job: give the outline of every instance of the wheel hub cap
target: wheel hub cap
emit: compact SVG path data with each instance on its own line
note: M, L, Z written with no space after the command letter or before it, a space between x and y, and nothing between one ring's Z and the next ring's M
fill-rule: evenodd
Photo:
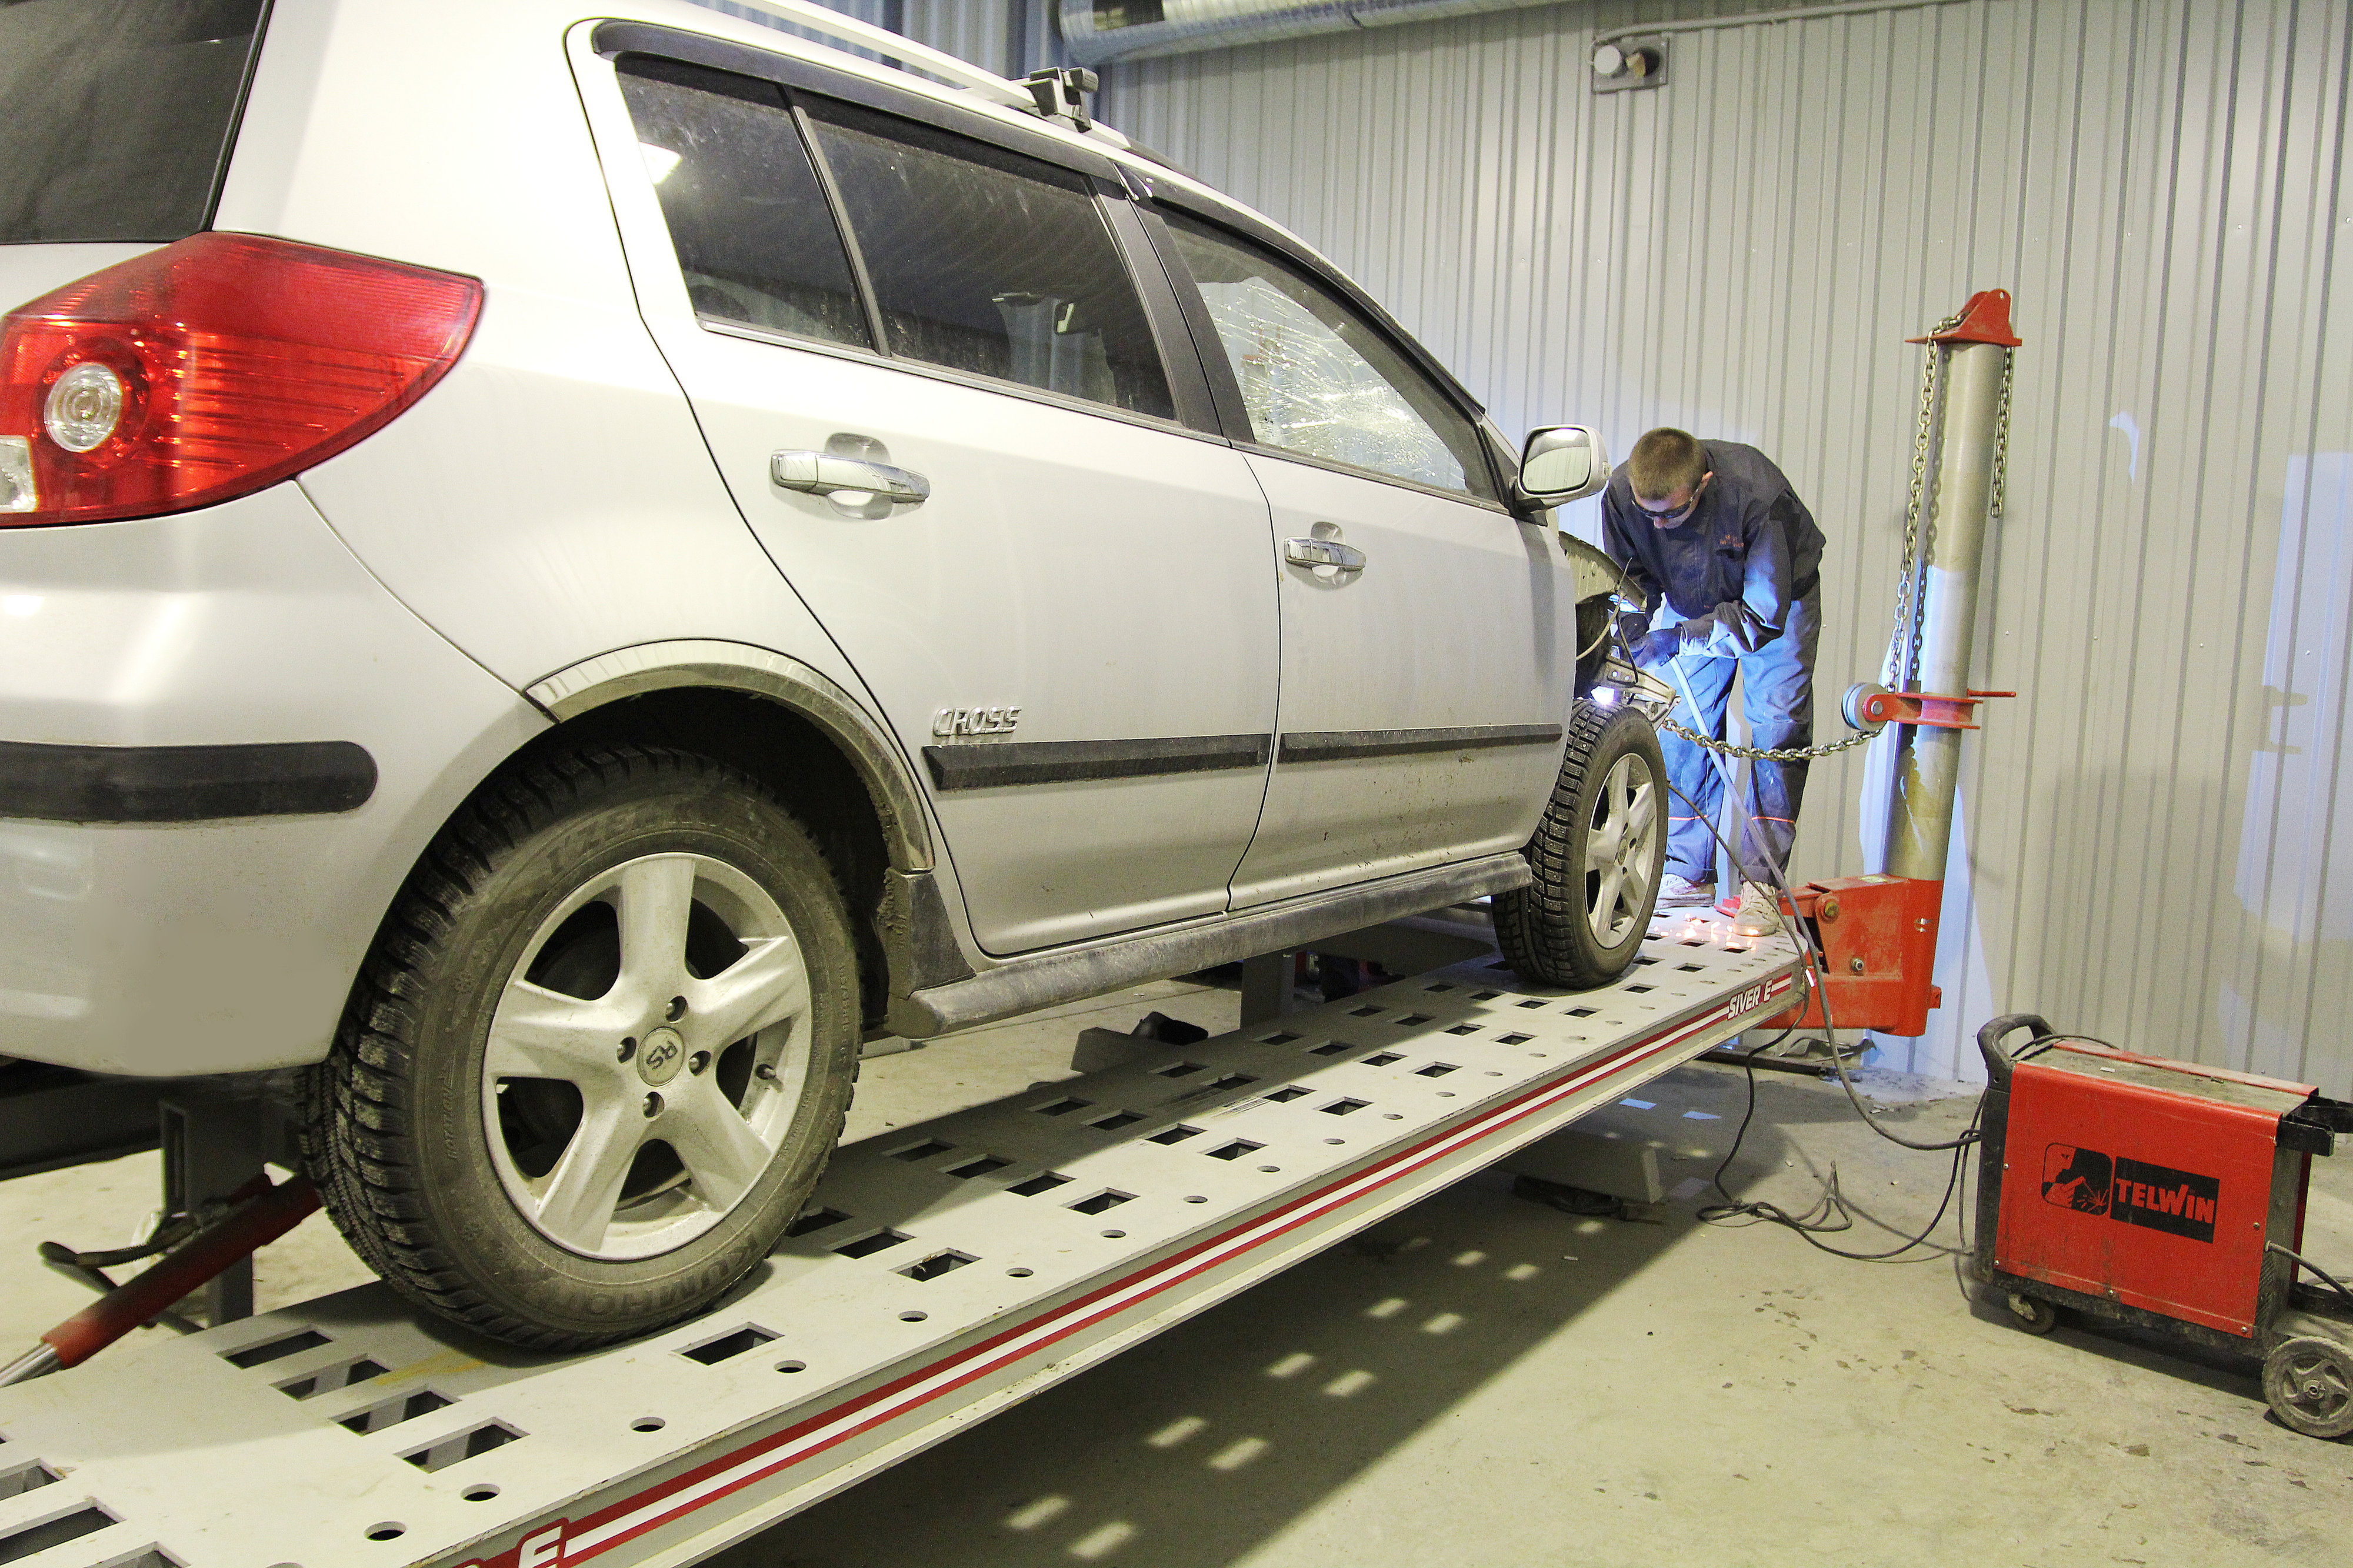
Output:
M647 1036L636 1055L640 1079L650 1087L659 1087L669 1082L682 1068L688 1054L684 1040L675 1030L664 1027L656 1029Z

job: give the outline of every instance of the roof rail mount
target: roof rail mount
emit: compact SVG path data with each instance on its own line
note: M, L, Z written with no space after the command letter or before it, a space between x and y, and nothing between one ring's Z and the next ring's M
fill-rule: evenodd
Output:
M1100 79L1095 71L1082 67L1043 68L1030 73L1022 80L1036 100L1038 113L1046 119L1065 118L1081 132L1091 130L1093 122L1086 105L1086 96L1098 90Z

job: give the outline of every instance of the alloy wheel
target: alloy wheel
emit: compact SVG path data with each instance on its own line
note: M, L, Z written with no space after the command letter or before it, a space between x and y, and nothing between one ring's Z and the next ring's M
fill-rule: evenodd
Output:
M775 898L723 859L674 852L628 860L581 885L543 921L504 986L485 1042L481 1094L493 1167L523 1219L549 1239L583 1257L612 1260L649 1258L683 1246L722 1220L763 1177L785 1141L810 1069L811 982L800 946Z
M1609 947L1623 941L1635 922L1643 919L1650 889L1657 875L1662 850L1656 781L1646 759L1631 752L1618 758L1601 783L1586 843L1588 915L1596 940Z

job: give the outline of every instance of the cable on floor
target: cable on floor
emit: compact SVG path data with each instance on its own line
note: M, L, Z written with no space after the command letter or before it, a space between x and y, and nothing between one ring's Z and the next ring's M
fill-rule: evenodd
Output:
M1836 1025L1828 995L1819 981L1823 961L1811 932L1798 916L1785 870L1761 837L1757 844L1776 889L1790 912L1784 920L1802 948L1806 987L1797 1006L1801 1019L1809 998L1820 1003L1833 1071L1858 1119L1881 1136L1909 1150L1952 1152L1947 1183L1934 1216L1922 1230L1884 1252L1862 1253L1830 1246L1817 1237L1855 1229L1856 1216L1839 1188L1835 1164L1824 1184L1820 1201L1798 1215L1768 1202L1737 1200L1721 1180L1741 1146L1756 1112L1755 1058L1787 1039L1798 1026L1743 1055L1747 1102L1731 1147L1710 1178L1725 1203L1702 1206L1697 1217L1713 1225L1745 1218L1784 1226L1820 1250L1859 1261L1888 1261L1928 1245L1962 1185L1966 1151L1979 1141L1978 1123L1984 1110L1982 1091L1967 1129L1956 1139L1929 1143L1905 1138L1874 1121L1862 1100L1836 1046ZM1703 823L1736 868L1740 857L1699 806L1669 782L1666 789ZM1728 795L1736 795L1729 771L1720 755L1709 754ZM1672 666L1694 718L1699 707L1682 668Z

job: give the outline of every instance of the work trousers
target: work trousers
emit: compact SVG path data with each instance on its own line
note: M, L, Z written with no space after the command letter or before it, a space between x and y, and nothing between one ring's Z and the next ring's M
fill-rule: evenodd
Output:
M1741 679L1749 745L1767 750L1810 745L1812 741L1812 680L1820 628L1819 593L1797 601L1780 635L1753 652L1733 658L1683 656L1662 674L1678 696L1672 718L1704 735L1724 739L1729 690L1736 669ZM1710 828L1720 817L1724 785L1715 759L1702 748L1667 731L1661 738L1669 781L1677 796L1669 801L1668 869L1698 883L1713 881L1717 846ZM1770 866L1788 867L1809 763L1760 761L1749 763L1750 795L1746 826L1737 846L1737 868L1743 880L1770 884L1775 880ZM1736 779L1741 762L1724 758Z

